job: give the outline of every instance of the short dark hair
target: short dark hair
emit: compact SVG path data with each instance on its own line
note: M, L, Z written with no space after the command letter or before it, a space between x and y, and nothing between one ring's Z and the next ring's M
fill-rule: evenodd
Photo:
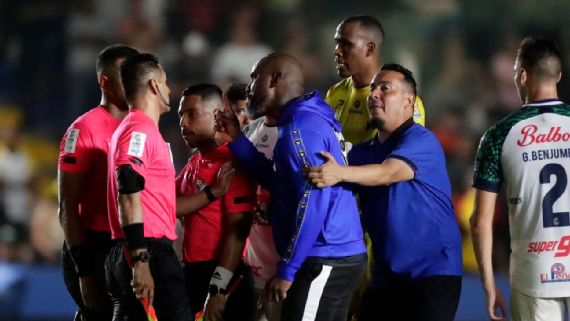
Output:
M223 93L221 89L216 85L208 83L202 83L194 85L188 87L183 90L182 95L183 97L187 97L193 95L197 95L203 100L214 98L223 101L222 98Z
M414 96L417 96L417 84L413 76L413 73L409 70L402 66L398 64L392 63L388 64L385 64L381 67L381 71L386 71L386 70L399 72L400 73L404 76L404 81L409 85L413 92Z
M525 37L522 41L517 54L519 60L522 68L523 68L535 76L545 79L550 79L557 78L561 71L561 56L557 45L553 40L543 37Z
M144 85L143 81L149 72L160 70L158 57L148 53L140 53L126 59L121 66L121 78L125 94L126 100L130 102Z
M371 16L367 15L357 15L359 16L354 16L344 19L340 24L353 23L359 23L363 27L372 31L376 34L377 41L378 41L377 45L382 45L385 39L385 34L384 29L381 23L375 18Z
M139 53L137 50L125 45L121 44L116 44L108 46L101 50L97 58L96 63L96 69L97 75L101 74L105 68L114 67L117 60L120 59L127 59Z
M227 89L225 93L226 96L230 102L235 103L240 100L246 100L246 92L247 84L243 83L235 83L230 85Z

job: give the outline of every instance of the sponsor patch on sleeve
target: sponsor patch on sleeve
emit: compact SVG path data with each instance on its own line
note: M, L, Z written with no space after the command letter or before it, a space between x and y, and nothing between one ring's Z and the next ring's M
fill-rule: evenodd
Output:
M146 138L146 134L144 133L136 132L132 132L128 150L127 154L131 156L140 157L142 157L144 150Z
M64 151L66 153L75 153L76 146L80 130L76 128L70 130L68 135L65 140L65 144Z

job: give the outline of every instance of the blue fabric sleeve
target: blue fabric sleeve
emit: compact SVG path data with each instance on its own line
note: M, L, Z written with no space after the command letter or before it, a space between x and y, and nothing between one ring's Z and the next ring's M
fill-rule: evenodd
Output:
M407 131L387 158L395 158L403 161L412 169L415 178L419 178L437 169L434 164L438 163L433 159L437 158L437 150L441 148L435 137L433 137L426 132L412 129Z
M407 131L400 139L390 155L387 158L391 157L399 159L407 163L414 172L414 181L418 181L437 189L447 198L451 198L451 188L449 178L447 173L445 156L441 145L434 134L419 125L415 124L414 127Z
M275 162L280 162L279 166L291 177L297 194L295 199L299 200L296 211L294 232L290 237L285 251L278 265L277 276L285 280L293 281L296 272L305 260L322 230L328 211L329 202L331 195L331 188L316 188L306 180L302 169L307 166L317 166L323 164L324 160L319 153L324 150L332 153L339 163L343 162L341 152L333 152L326 142L327 138L322 133L309 130L302 130L294 129L286 133L287 146L288 150L284 153L289 155L288 159L276 159ZM334 143L338 144L335 137Z
M258 151L252 143L248 140L244 134L241 134L235 141L227 145L230 150L238 160L241 166L262 186L269 191L273 191L273 185L276 181L273 166L273 161L266 158L264 154Z

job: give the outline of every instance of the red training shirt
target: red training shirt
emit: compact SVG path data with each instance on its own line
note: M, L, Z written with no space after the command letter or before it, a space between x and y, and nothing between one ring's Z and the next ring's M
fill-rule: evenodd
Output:
M241 172L237 170L232 180L228 192L218 199L196 212L184 216L183 261L187 263L200 261L217 260L220 254L223 231L223 216L244 212L253 212L256 201L256 184ZM228 148L226 143L219 146L214 150L204 153L196 152L190 159L176 179L176 191L178 195L192 195L202 190L207 185L212 185L216 180L219 169L226 161L235 161L234 157Z

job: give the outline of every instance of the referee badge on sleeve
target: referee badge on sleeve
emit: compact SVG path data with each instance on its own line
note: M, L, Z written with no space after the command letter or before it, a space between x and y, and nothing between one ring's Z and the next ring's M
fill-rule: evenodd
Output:
M144 133L136 132L132 132L128 150L127 154L131 156L142 157L144 150L146 138L146 134Z
M80 130L76 128L75 128L71 130L70 130L68 135L65 140L65 144L64 151L66 153L75 153L76 146Z

